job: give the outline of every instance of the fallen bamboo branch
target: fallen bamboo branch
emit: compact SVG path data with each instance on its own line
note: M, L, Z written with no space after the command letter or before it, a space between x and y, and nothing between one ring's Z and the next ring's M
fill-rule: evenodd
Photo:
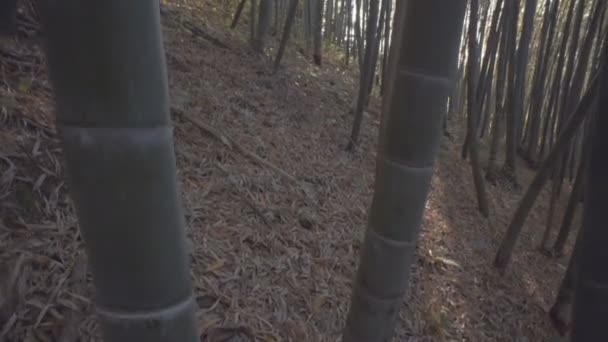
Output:
M279 174L290 181L298 184L298 180L293 176L254 153L240 146L233 140L224 135L214 128L189 115L185 113L182 113L182 117L206 133L218 140L231 149L235 150L244 156L248 158L258 165L266 167Z

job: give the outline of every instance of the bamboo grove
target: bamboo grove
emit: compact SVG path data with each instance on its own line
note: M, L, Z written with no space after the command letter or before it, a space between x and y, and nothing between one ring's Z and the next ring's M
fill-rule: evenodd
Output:
M540 227L538 246L540 252L555 257L563 255L571 233L583 231L574 226L575 211L584 205L585 184L594 118L597 107L599 84L598 72L602 59L608 24L606 18L607 4L601 0L481 0L469 1L461 32L456 83L449 97L443 128L445 136L450 136L450 130L465 127L466 137L462 143L462 158L469 160L480 214L486 217L492 215L486 191L486 182L506 185L523 192L493 262L499 272L504 273L526 219L543 189L548 186L551 195L545 227ZM274 30L284 27L275 67L279 66L292 26L296 37L304 46L297 49L306 56L312 51L314 64L321 66L322 49L340 52L346 66L354 60L359 71L359 88L352 105L353 124L346 148L351 151L356 147L365 109L373 88L377 83L380 96L386 95L384 83L389 66L388 49L391 45L392 16L397 21L396 2L381 0L292 0L275 2ZM552 321L557 329L564 332L570 319L565 312L571 310L574 293L573 269L577 269L573 257L551 312ZM534 170L535 176L532 182L524 188L519 176L521 166ZM557 200L565 190L569 199L564 213L557 211ZM254 24L251 28L254 49L258 40ZM236 19L247 0L239 2ZM251 0L251 15L255 14L255 0ZM259 10L273 7L260 5ZM258 21L265 20L260 12Z
M516 188L520 187L518 172L520 165L533 169L536 173L531 184L525 188L494 259L494 265L501 274L505 272L526 219L542 189L547 185L551 194L546 226L540 228L538 247L540 252L550 256L561 256L572 231L575 212L579 206L586 206L584 187L590 153L591 138L600 91L598 71L603 58L606 33L606 3L602 1L529 0L521 1L471 1L464 25L460 51L459 84L454 90L449 103L448 119L452 122L467 120L467 135L462 147L462 157L470 160L479 209L484 216L490 215L484 181L508 183ZM550 312L552 323L563 335L571 324L571 315L581 246L578 238L575 249L555 303ZM556 210L558 197L566 188L570 189L568 203L563 214ZM479 149L488 150L486 162L479 160Z
M494 265L501 274L505 272L526 219L541 191L547 186L551 195L545 227L539 227L538 251L550 256L563 256L566 243L577 227L573 227L575 212L579 206L585 206L585 178L590 152L591 138L600 91L598 71L602 63L607 29L605 1L530 0L514 1L493 0L489 1L470 1L468 14L463 27L460 50L459 79L449 101L448 119L450 123L467 122L467 134L462 146L462 157L470 160L480 214L486 216L491 215L484 182L509 184L517 189L522 185L518 176L519 167L531 168L536 172L531 184L525 188L494 259ZM564 334L572 320L570 314L573 302L578 257L573 257L550 315L555 327ZM556 210L558 197L569 188L567 207L563 213ZM480 160L480 150L487 151L487 161ZM447 135L449 125L445 125Z
M488 184L510 187L522 193L492 263L504 275L528 216L544 188L550 192L546 225L538 228L538 251L552 257L564 255L569 240L575 240L572 254L549 317L561 335L572 331L573 341L605 340L608 336L596 319L606 313L608 279L597 263L608 257L605 251L608 235L604 229L606 206L603 201L606 139L602 130L608 128L607 108L608 76L606 47L608 4L601 0L233 0L231 28L246 24L252 50L273 65L276 74L286 53L300 53L318 68L324 68L324 54L338 55L344 66L359 71L358 87L351 102L352 131L343 138L345 150L356 154L365 111L374 95L381 99L382 112L373 199L343 334L343 341L387 341L392 337L408 284L441 137L452 137L452 131L462 130L461 157L469 162L480 216L493 216L487 191ZM107 341L198 341L193 290L189 277L182 216L177 194L176 167L168 102L168 89L158 1L90 1L91 10L70 1L52 2L43 7L48 38L47 58L58 112L57 131L70 173L68 178L91 263L97 292L98 317ZM11 31L16 1L8 1L0 12L0 30ZM530 185L521 181L522 167L534 170ZM575 227L575 212L584 209L582 227ZM567 192L566 210L558 211L558 199ZM160 266L136 272L141 264ZM115 215L106 215L105 207L110 208ZM138 39L145 43L136 49Z
M353 102L354 117L352 131L347 143L347 149L352 150L357 144L365 108L369 102L369 98L375 84L381 89L385 78L384 71L387 67L393 14L395 5L393 0L241 0L235 5L235 11L231 26L234 30L248 6L251 47L258 53L263 53L268 42L268 36L277 36L278 46L274 63L275 71L279 69L291 33L301 45L297 45L298 52L306 56L312 55L312 60L316 66L322 66L323 54L324 49L341 55L345 65L349 66L354 60L360 75L358 92Z
M462 155L470 158L481 212L487 216L488 212L481 163L476 155L480 147L486 147L489 151L485 167L485 180L492 182L504 180L519 188L517 157L521 158L526 166L536 170L536 177L530 186L526 189L495 260L495 266L504 271L526 217L543 186L550 182L551 200L547 224L538 248L548 253L561 256L572 225L572 216L583 195L584 171L588 153L587 142L597 98L597 76L606 30L606 4L602 1L497 1L480 2L477 9L470 10L466 21L461 44L460 81L450 100L450 119L456 121L457 116L466 116L469 122L466 139L463 144ZM572 185L571 199L560 225L555 217L555 203L565 184ZM549 240L551 229L556 226L560 228L557 240L551 245Z

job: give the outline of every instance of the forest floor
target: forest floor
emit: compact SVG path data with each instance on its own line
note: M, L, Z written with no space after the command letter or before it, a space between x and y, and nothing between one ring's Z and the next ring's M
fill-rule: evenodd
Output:
M353 121L349 111L356 89L357 75L329 54L322 69L314 66L292 46L287 49L284 68L273 75L269 58L253 55L248 44L247 19L243 18L236 31L228 28L232 11L220 0L174 0L162 10L181 193L191 247L193 274L203 341L338 341L343 326L373 190L376 145L379 123L378 99L374 100L363 121L360 149L354 154L343 151ZM565 269L566 258L549 259L535 250L545 224L548 199L546 190L529 218L507 273L502 277L490 266L498 245L522 191L503 185L488 185L492 214L485 220L477 211L470 167L459 155L463 136L456 118L450 122L451 136L443 141L426 211L409 295L405 298L395 341L545 341L553 334L546 315ZM51 92L37 46L22 44L15 47L32 56L16 68L4 61L0 92L0 341L55 341L98 340L98 334L91 302L93 292L74 213L68 197L60 151L54 132ZM518 176L524 188L534 174L521 164Z

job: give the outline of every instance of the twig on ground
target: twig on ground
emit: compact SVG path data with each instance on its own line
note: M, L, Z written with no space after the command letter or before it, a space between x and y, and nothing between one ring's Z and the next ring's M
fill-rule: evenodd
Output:
M229 138L214 128L189 115L185 113L182 113L182 117L206 133L218 140L231 149L235 150L244 156L250 159L260 166L264 166L279 174L290 181L296 183L299 181L293 176L254 153L246 149L239 145L233 140Z

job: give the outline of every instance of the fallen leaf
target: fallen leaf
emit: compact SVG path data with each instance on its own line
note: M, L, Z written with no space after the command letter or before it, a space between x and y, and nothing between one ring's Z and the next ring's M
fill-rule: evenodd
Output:
M31 80L23 78L20 78L19 81L17 89L20 93L28 93L31 87Z
M462 267L459 263L454 260L448 258L440 257L435 257L434 260L448 266L452 266L458 268L458 269L462 269Z
M312 312L316 314L317 313L321 310L322 306L325 304L326 300L326 296L322 295L318 296L317 296L313 299L312 306Z
M205 269L205 272L214 272L218 270L224 266L225 265L225 261L223 259L219 259L214 263L212 264Z

